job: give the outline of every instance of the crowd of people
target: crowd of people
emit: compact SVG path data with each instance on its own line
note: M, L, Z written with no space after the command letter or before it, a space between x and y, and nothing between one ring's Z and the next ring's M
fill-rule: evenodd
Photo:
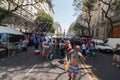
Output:
M94 52L94 44L93 42L89 42L88 40L88 42L84 41L81 40L81 41L76 38L77 39L69 38L50 38L48 39L46 35L41 37L39 37L35 35L31 38L29 34L24 40L20 40L19 43L22 47L23 53L22 51L23 55L23 59L24 58L28 57L28 52L27 54L28 46L34 46L34 50L36 51L37 50L40 55L47 59L50 59L51 54L52 55L56 58L62 58L68 61L66 62L69 62L69 65L67 70L69 78L69 80L76 80L76 75L78 74L79 64L80 60L82 59L84 62L87 57L86 53L90 53L91 54L93 50ZM92 58L93 56L91 55L90 57ZM78 55L79 57L79 58L77 57ZM90 51L87 51L88 50Z
M78 74L79 66L79 62L87 60L85 59L89 57L92 59L94 59L96 55L95 50L95 43L90 40L87 41L83 40L79 40L79 38L66 38L68 39L64 38L46 38L46 35L41 37L35 36L35 37L31 39L30 36L25 36L27 37L23 40L19 40L21 41L19 42L22 47L23 51L23 58L25 58L29 55L27 55L27 50L28 46L34 46L34 50L37 50L39 54L47 59L51 59L50 58L51 55L55 57L56 58L62 58L66 61L69 62L69 65L67 70L69 78L69 80L76 80L76 75ZM112 64L117 66L118 67L119 67L120 61L120 45L117 44L115 50L114 48L114 53L115 53L113 57L113 61L114 60Z

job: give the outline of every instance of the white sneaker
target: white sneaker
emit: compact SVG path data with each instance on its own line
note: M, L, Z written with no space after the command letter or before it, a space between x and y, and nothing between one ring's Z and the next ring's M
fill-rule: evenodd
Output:
M120 65L116 65L116 67L120 67Z

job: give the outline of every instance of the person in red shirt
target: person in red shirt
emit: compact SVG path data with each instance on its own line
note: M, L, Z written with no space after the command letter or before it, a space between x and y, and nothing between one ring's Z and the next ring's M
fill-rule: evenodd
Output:
M66 42L68 49L67 47L67 51L69 51L73 49L71 44L69 40L66 41Z

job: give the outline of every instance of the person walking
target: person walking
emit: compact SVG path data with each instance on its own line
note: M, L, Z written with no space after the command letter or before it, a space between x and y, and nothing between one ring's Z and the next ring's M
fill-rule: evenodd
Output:
M86 51L87 47L86 46L85 41L82 45L82 52L85 58L86 56L87 58Z
M70 56L69 64L68 67L68 71L67 69L69 79L67 80L76 80L76 77L78 73L79 68L79 64L81 61L85 61L85 59L83 55L79 52L80 48L79 44L78 46L77 44L75 47L75 49L74 49L69 52ZM65 59L66 61L66 58Z
M91 59L95 58L95 47L94 42L91 41L90 44L89 48L90 54Z
M49 57L49 43L45 40L47 39L44 39L42 45L42 56L43 56L47 58Z
M57 39L56 46L56 56L59 57L60 55L60 39Z
M27 50L28 44L29 42L27 37L23 40L22 44L23 54L23 58L26 58L28 55Z
M120 65L120 44L116 44L116 48L114 50L113 61L112 65L116 65L116 67L119 67Z
M45 47L46 39L43 39L42 44L42 56L45 56Z

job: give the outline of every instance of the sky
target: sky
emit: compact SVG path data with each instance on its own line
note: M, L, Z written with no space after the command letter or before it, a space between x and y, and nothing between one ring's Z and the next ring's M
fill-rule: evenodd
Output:
M55 13L53 17L55 22L59 22L62 28L62 30L66 29L65 30L66 33L68 29L70 25L70 24L76 20L76 16L72 16L75 14L74 7L72 6L73 2L73 0L53 0L52 2L55 6L53 8Z

